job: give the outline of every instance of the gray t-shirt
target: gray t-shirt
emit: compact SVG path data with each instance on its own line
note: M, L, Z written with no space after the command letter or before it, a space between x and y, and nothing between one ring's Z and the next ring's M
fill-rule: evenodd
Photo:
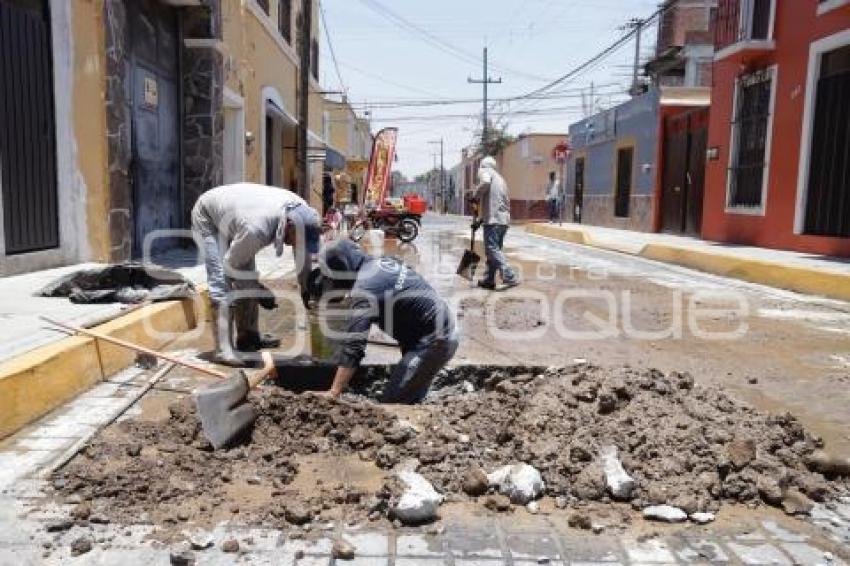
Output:
M476 191L476 195L480 203L479 217L485 225L510 225L510 200L508 196L508 188L504 179L496 170L488 169L481 173L481 184Z

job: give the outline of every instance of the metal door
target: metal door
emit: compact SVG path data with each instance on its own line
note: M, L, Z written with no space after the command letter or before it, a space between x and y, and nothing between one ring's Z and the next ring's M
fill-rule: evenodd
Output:
M130 59L130 87L132 91L132 165L134 224L133 250L136 258L142 255L145 237L155 237L157 230L175 229L181 226L181 204L178 81L178 35L176 15L173 10L152 0L141 0L127 3L131 38ZM151 251L157 252L169 246L172 240L157 238Z
M850 46L825 55L822 62L821 77L818 83L813 134L811 148L805 230L807 234L838 237L850 237Z
M9 255L55 248L59 245L58 197L57 193L50 20L47 2L40 0L0 0L0 182L3 214L5 253Z
M620 148L617 153L617 172L615 202L615 216L620 217L628 217L630 210L630 203L633 173L633 166L634 148Z
M708 110L698 110L681 115L669 117L665 120L664 136L664 158L662 178L662 230L670 233L698 235L701 229L702 205L704 190L707 138Z
M574 196L573 221L577 223L581 223L582 219L583 195L585 180L585 158L577 158L575 162L575 185Z

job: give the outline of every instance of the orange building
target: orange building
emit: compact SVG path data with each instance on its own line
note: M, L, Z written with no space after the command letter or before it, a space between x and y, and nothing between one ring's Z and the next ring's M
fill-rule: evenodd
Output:
M705 239L814 253L850 257L850 0L720 0L716 18L716 48L702 234Z

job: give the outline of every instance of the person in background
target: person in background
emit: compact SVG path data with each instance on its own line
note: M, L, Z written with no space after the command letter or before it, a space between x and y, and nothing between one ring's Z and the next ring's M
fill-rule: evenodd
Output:
M508 288L519 285L519 278L508 264L503 252L504 241L510 222L510 201L508 195L508 188L504 179L498 172L496 159L489 155L482 160L478 171L479 185L474 196L478 203L478 212L473 221L473 229L484 226L484 239L486 259L486 269L483 279L478 282L479 287L489 290L496 290L496 276L500 273L504 285Z
M319 267L311 272L311 298L320 302L327 292L327 302L347 297L349 318L341 344L334 357L337 368L332 386L326 394L336 399L344 392L364 357L370 328L374 324L392 336L401 347L402 359L393 369L381 400L386 403L415 404L423 401L437 372L447 364L456 353L459 343L456 320L448 305L424 278L396 257L369 257L352 241L345 239L323 249L318 258Z
M282 256L285 244L293 247L302 301L307 305L309 298L308 279L314 254L319 252L320 224L318 213L299 196L285 189L250 183L239 183L215 187L201 195L194 207L191 214L193 231L202 242L204 252L211 305L215 345L212 360L226 365L241 366L243 362L232 348L232 322L236 327L236 346L238 351L252 351L279 346L279 339L258 332L259 306L269 310L277 307L273 294L259 280L255 259L258 252L265 247L274 244L277 256ZM247 292L254 296L233 301L233 291Z
M559 218L559 183L555 172L553 170L549 175L549 182L546 194L549 210L549 223L555 223Z

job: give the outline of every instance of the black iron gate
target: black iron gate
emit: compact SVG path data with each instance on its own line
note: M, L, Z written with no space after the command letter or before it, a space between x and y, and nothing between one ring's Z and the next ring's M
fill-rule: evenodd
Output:
M805 232L814 235L850 237L850 68L830 69L828 54L824 59L822 74L818 87L811 152L811 163L809 176ZM845 58L835 58L846 67L850 48L846 48Z
M573 222L580 223L582 222L583 196L585 181L585 158L577 158L575 162L575 186L574 195L573 218Z
M5 253L9 255L54 248L59 246L59 225L55 154L54 115L50 22L47 2L40 0L0 0L0 180L4 227Z

